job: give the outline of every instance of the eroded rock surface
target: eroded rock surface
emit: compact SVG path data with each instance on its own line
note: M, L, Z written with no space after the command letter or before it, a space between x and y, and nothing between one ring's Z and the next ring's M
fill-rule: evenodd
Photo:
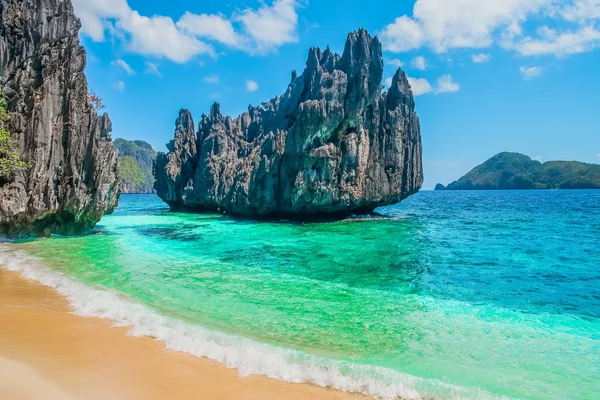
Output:
M15 234L27 233L38 234L78 234L92 228L104 214L112 212L118 201L117 178L117 161L110 134L113 125L107 115L99 117L88 101L88 89L85 74L86 54L78 39L80 23L74 13L71 0L0 0L0 86L7 101L10 119L6 127L13 135L18 152L30 167L17 172L14 176L0 178L0 231Z
M397 203L419 190L423 180L420 126L412 93L405 73L399 69L394 76L390 89L382 94L383 63L381 43L363 30L349 34L342 57L330 50L310 49L305 71L299 76L295 71L285 94L257 107L252 107L236 119L221 115L219 104L214 104L209 115L203 115L196 133L191 113L182 109L176 123L175 139L168 145L169 154L159 154L155 165L156 189L159 196L174 209L205 211L223 211L239 215L255 217L280 216L344 215L355 212L369 212L378 207Z

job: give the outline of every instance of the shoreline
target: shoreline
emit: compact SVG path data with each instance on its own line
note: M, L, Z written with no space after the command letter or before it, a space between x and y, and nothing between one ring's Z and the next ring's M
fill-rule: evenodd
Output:
M254 375L241 378L237 371L211 360L167 349L164 344L152 338L130 336L126 327L114 327L111 321L94 317L75 316L67 299L53 289L25 278L15 271L9 271L0 265L0 368L0 397L7 400L32 399L70 400L75 399L162 399L167 398L190 399L204 398L217 399L313 399L320 400L365 399L360 395L350 394L306 383L291 383Z

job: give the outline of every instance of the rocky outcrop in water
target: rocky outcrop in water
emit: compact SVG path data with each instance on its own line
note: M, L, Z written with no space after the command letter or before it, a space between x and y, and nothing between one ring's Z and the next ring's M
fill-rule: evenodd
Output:
M93 227L105 213L111 213L118 201L117 178L117 161L110 134L113 125L107 115L99 117L88 101L88 89L85 74L86 54L78 39L80 22L76 17L70 0L0 0L0 86L7 101L10 118L7 128L12 134L17 149L23 160L30 164L29 168L18 171L13 176L0 178L0 231L11 234L31 233L36 234L79 234Z
M399 69L394 76L389 90L382 94L383 63L381 43L363 30L349 34L342 57L330 50L310 49L305 71L299 76L295 71L285 94L257 107L251 107L236 119L221 115L219 104L214 104L209 115L203 115L196 134L192 117L188 110L182 110L176 122L175 138L168 146L169 154L159 154L155 165L156 189L159 196L174 209L205 211L224 211L238 215L259 217L280 216L342 215L357 212L369 212L378 207L397 203L419 190L423 180L420 126L412 93L405 73Z

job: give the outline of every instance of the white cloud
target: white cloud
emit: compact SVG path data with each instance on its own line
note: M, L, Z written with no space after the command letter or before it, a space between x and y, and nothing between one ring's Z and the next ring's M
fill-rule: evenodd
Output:
M522 66L524 67L520 67L521 74L523 75L524 79L529 80L533 79L533 78L541 76L543 74L544 68L539 66L529 67L528 67Z
M389 77L385 79L384 83L387 88L391 87L393 80L393 78L391 77Z
M219 76L213 74L203 78L202 80L204 83L217 84L221 81L220 80Z
M246 9L229 19L222 15L194 14L187 12L175 23L170 17L158 15L147 17L129 7L127 0L73 0L75 9L82 22L82 33L87 35L95 41L104 41L107 30L113 38L126 44L126 49L134 53L168 59L178 63L184 63L199 55L208 55L215 57L217 53L209 42L215 42L252 53L265 53L287 43L297 42L298 15L296 10L299 6L298 0L276 0L270 6L265 4L257 9ZM241 32L236 32L232 21L239 22Z
M253 42L257 52L267 52L280 45L288 43L293 43L298 41L297 31L298 21L298 16L296 9L299 5L296 0L275 0L271 6L264 5L257 10L247 9L234 18L241 23L245 32Z
M77 15L80 19L82 23L82 32L88 35L96 42L102 42L105 38L104 34L107 27L107 19L116 19L126 17L131 11L126 0L104 0L100 1L90 0L72 0L73 5Z
M113 66L119 68L126 72L129 75L135 75L135 72L131 66L123 60L119 59L120 60L112 61L111 64Z
M596 155L597 158L600 162L600 153Z
M146 74L150 74L158 76L162 76L158 68L158 65L154 63L150 62L146 62L146 68L145 72Z
M398 17L393 24L387 25L379 35L385 50L392 52L405 52L422 47L425 43L425 34L421 25L414 20L407 16Z
M435 90L435 94L444 93L450 93L459 91L461 86L457 83L453 81L452 75L444 75L438 79L437 83L437 87Z
M393 52L403 52L428 47L439 53L443 53L456 48L487 48L496 42L507 49L515 50L524 55L549 55L562 56L589 51L600 46L600 32L597 27L600 22L600 0L416 0L412 15L401 15L379 33L385 50ZM543 27L535 31L540 21L562 27L562 32ZM535 34L527 32L533 28ZM573 23L580 25L573 27Z
M424 57L420 56L416 56L418 57L413 58L411 62L411 66L422 71L425 71L427 68L427 63Z
M513 25L517 26L531 14L540 11L541 7L552 0L417 0L414 6L412 17L404 15L398 18L391 24L385 27L381 34L381 38L385 48L390 51L400 52L419 48L425 46L432 48L435 52L444 52L452 48L481 48L490 46L493 41L493 34L498 30L505 30Z
M118 91L123 91L125 88L125 82L123 81L117 81L113 83L113 88Z
M472 61L475 63L486 63L490 61L491 59L491 55L483 53L479 53L481 54L473 54L472 57Z
M541 155L537 155L535 158L536 160L541 162L542 160L543 159Z
M247 91L252 92L254 92L258 90L259 88L259 86L257 82L252 80L247 80L246 83L246 87Z
M566 6L559 13L568 21L575 22L591 20L600 18L600 0L574 0L573 3Z
M171 18L163 16L146 17L131 9L126 0L72 0L76 13L82 21L82 32L88 35L95 41L104 41L106 29L115 37L126 42L126 46L129 51L140 54L166 58L179 63L185 62L200 54L215 54L211 46L179 30Z
M211 15L205 14L199 15L188 12L186 12L177 23L177 27L185 31L186 33L200 37L206 37L231 46L238 46L240 43L240 39L235 31L231 22L227 19L219 15Z
M554 55L560 57L572 54L583 53L600 46L600 31L591 26L584 26L576 31L566 31L560 33L545 26L537 30L539 38L535 39L529 36L522 39L520 41L503 44L507 48L511 48L526 56L535 55Z
M427 79L423 78L414 78L408 77L409 83L414 95L417 96L430 93L436 94L456 92L460 90L460 84L454 82L451 75L442 75L437 81L435 87L432 86Z
M390 59L392 60L387 60L387 63L398 68L399 68L403 67L404 63L401 60L397 59Z
M165 57L177 63L183 63L188 61L199 54L209 54L214 56L214 49L209 45L200 41L194 37L186 35L179 30L171 18L162 16L146 17L141 15L136 11L132 11L129 19L122 19L118 21L117 26L130 33L131 37L128 47L130 51L142 54L160 57Z
M414 96L418 96L429 93L433 91L433 89L431 85L426 79L422 78L415 78L407 77L412 90Z

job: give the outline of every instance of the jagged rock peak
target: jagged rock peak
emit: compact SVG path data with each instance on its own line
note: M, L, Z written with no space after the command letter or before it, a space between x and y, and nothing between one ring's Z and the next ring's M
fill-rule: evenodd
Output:
M329 47L324 51L314 47L309 50L305 70L300 76L294 71L286 93L256 107L250 106L247 111L235 119L223 117L217 102L212 106L209 115L203 115L195 135L187 128L184 136L179 128L180 114L174 140L168 154L159 154L155 166L157 194L174 209L205 211L223 211L251 217L282 216L302 217L326 214L335 215L372 211L377 207L396 203L419 190L423 180L420 123L415 111L415 104L406 75L400 69L394 76L390 90L382 94L383 62L381 43L362 29L348 35L342 56L333 53Z
M81 24L75 14L70 0L0 0L0 87L7 101L10 118L7 127L13 136L19 155L31 166L16 172L13 176L0 178L0 232L12 234L80 234L93 227L105 213L112 213L118 202L117 175L117 160L111 137L112 124L107 114L99 117L88 101L88 87L85 75L86 55L78 36Z

